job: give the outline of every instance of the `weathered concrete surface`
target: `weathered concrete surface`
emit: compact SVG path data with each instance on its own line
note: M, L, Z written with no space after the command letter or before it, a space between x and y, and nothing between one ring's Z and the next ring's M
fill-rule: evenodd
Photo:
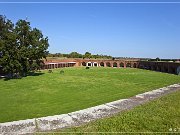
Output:
M32 133L37 131L36 128L36 126L35 119L29 119L25 120L15 121L12 122L0 123L0 134L8 135L21 134Z
M74 126L78 125L77 124L76 120L71 117L67 114L61 114L63 115L59 115L44 117L36 119L38 131L46 131L58 129L69 127Z
M100 105L98 106L93 107L78 111L70 113L69 114L70 116L78 121L78 124L80 124L91 121L97 119L102 118L106 116L109 116L111 113L116 112L119 110L116 108L111 107L111 106L104 105Z
M101 105L89 108L74 112L66 114L51 116L34 119L23 120L11 122L4 123L0 123L0 134L26 134L45 131L49 131L59 129L76 126L78 126L91 121L101 118L113 115L122 111L131 109L138 105L142 104L146 102L162 96L175 91L180 90L180 84L175 84L169 86L158 89L143 93L144 94L139 94L128 99L123 99L115 101Z

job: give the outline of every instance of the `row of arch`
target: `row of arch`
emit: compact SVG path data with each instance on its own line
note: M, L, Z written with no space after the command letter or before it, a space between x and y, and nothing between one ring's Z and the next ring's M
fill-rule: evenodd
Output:
M169 66L154 65L140 65L140 68L150 70L162 72L176 74L180 74L178 71L178 67L177 69L173 67Z
M129 63L131 62L126 63L120 62L122 63L112 62L114 63L106 62L98 62L100 63L96 62L83 62L82 61L81 66L96 67L130 67L128 68L134 67L132 68L137 68L137 64L135 63Z
M168 65L169 64L164 65L160 65L159 63L159 65L155 64L147 64L143 63L142 65L140 62L139 67L139 68L144 69L156 71L169 73L176 74L180 75L180 66L178 67L176 67L170 64Z

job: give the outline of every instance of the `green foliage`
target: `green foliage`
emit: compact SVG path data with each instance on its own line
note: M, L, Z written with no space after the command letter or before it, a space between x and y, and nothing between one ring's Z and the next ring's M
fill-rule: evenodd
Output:
M80 54L76 52L72 52L66 57L71 58L82 58L82 54Z
M86 67L86 69L90 69L90 67Z
M4 16L0 16L0 52L2 53L2 57L0 60L0 64L3 68L4 71L10 75L10 77L17 73L24 75L29 71L40 69L40 67L42 63L42 58L46 58L48 46L49 46L47 37L44 38L42 32L36 28L31 29L30 22L29 22L25 20L19 20L15 25L9 20Z
M88 71L83 67L79 68L64 68L64 74L60 75L60 69L53 69L53 73L48 73L48 70L42 70L41 73L35 72L33 76L28 76L20 80L16 79L5 81L2 79L0 79L0 123L9 121L26 119L29 118L35 118L52 115L57 115L71 112L102 104L116 100L127 98L135 95L141 93L148 91L166 86L172 84L180 82L180 76L169 74L145 70L135 69L113 68L95 68L91 67ZM179 106L179 100L176 100Z
M92 57L90 52L86 52L84 55L84 58L91 58Z
M157 56L156 61L160 61L160 58L158 57Z
M51 57L59 57L74 58L85 58L100 59L112 59L112 56L104 55L100 55L98 54L94 55L88 52L84 53L86 54L81 54L77 52L71 52L70 54L66 54L56 53L54 54L48 53L48 55L46 56Z
M60 74L64 74L64 70L62 70L61 69Z

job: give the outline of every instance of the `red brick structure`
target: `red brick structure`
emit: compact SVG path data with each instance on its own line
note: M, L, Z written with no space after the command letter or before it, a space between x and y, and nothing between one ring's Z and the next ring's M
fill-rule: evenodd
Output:
M41 68L44 69L49 69L67 67L77 67L81 66L98 67L106 67L123 68L138 68L150 70L156 71L169 73L176 74L180 74L180 63L170 62L156 62L144 61L140 61L140 59L123 59L113 60L95 59L53 59L45 62L45 65Z
M140 61L139 64L139 68L150 70L169 73L176 74L178 74L179 76L180 72L180 62L160 62L162 61L158 62L142 61Z
M140 61L140 59L117 59L113 60L97 59L50 59L52 60L44 61L44 65L40 68L43 69L52 69L56 68L73 67L85 66L94 67L105 67L124 68L138 68L150 70L156 71L169 73L176 74L180 75L180 62L158 62L144 61ZM0 67L0 73L2 76L3 72L2 71L2 67Z
M127 59L111 60L101 60L97 59L99 60L93 59L76 59L77 63L78 61L78 66L85 66L100 67L117 67L117 68L121 67L126 68L126 67L137 68L138 66L138 60L134 59Z

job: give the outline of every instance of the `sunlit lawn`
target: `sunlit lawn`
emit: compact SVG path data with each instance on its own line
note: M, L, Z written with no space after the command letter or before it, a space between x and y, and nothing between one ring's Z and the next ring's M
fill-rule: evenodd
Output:
M150 134L157 135L161 134L166 135L174 133L179 134L180 134L180 105L179 107L180 101L180 91L173 93L160 98L150 102L137 107L132 110L127 111L119 114L112 117L101 119L94 122L92 122L80 127L62 130L67 133L73 132L73 134L79 132L83 134L84 133L89 133L89 135L92 131L94 133L103 132L109 134L115 133L124 132L127 134ZM171 133L166 133L169 132Z
M180 82L180 76L169 74L145 70L135 69L111 68L92 68L88 69L82 68L66 68L64 74L60 74L60 69L53 70L53 73L50 73L46 70L41 72L42 74L34 76L30 76L20 79L14 79L6 81L0 78L0 122L4 122L17 120L52 115L61 114L70 112L75 111L89 107L112 101L130 97L134 95L172 84Z

